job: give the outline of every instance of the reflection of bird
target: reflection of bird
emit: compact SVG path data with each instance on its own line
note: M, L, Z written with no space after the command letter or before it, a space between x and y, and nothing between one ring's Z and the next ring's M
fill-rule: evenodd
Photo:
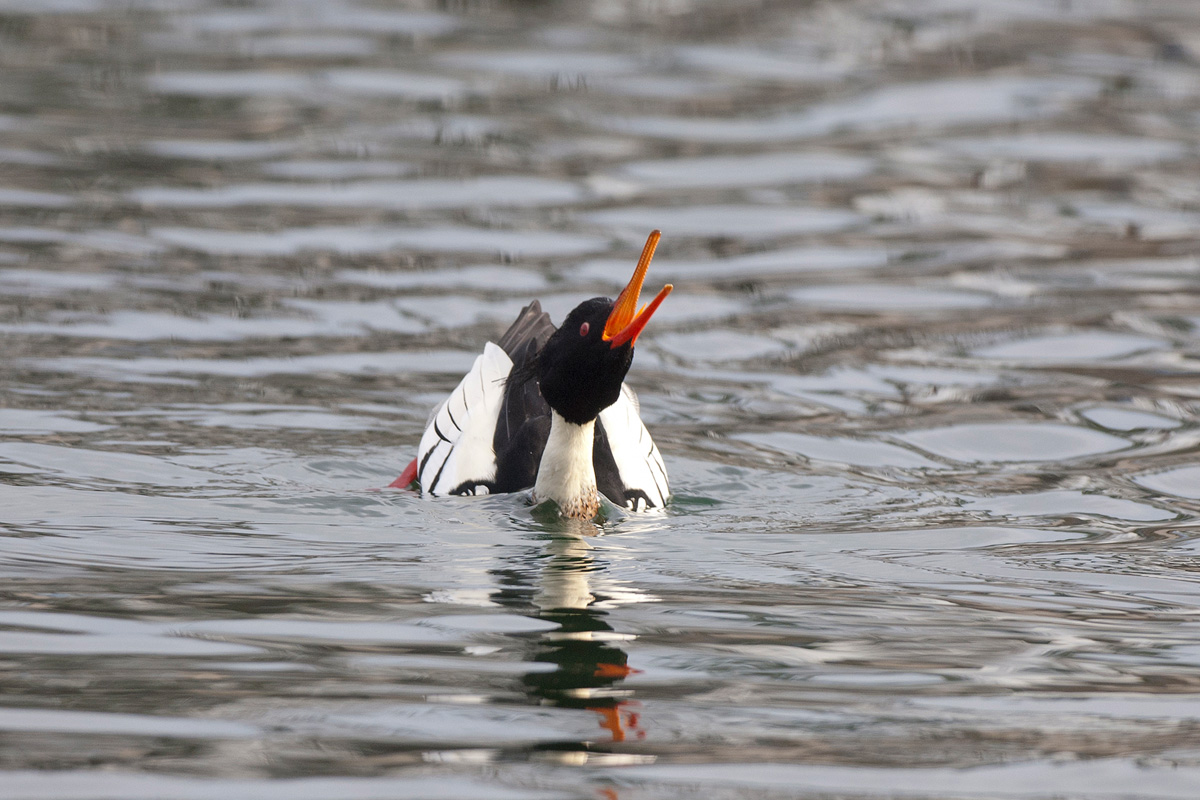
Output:
M537 618L559 623L558 629L543 636L531 661L555 664L554 671L537 670L524 675L523 682L533 695L558 707L588 710L599 714L601 727L608 731L616 742L624 741L629 733L644 738L637 702L626 698L629 692L617 688L628 676L639 671L628 666L628 654L613 642L621 640L618 634L611 643L606 637L614 634L613 629L605 620L606 613L589 606L577 608L561 608L543 611Z
M640 290L660 235L654 230L647 242L632 278L616 300L595 297L574 308L557 331L536 300L525 308L496 345L489 342L468 374L432 416L420 444L417 458L391 486L404 487L414 482L431 495L512 492L533 488L535 502L555 500L563 516L590 519L600 511L600 493L617 505L634 510L663 506L668 495L668 483L662 458L639 417L636 396L623 382L630 366L637 337L672 288L668 283L646 307L636 311Z
M587 538L571 535L556 535L548 540L536 559L537 579L532 595L511 590L493 595L494 602L557 625L554 630L543 632L536 640L536 649L526 658L531 662L554 665L554 670L534 669L521 679L532 698L539 703L572 709L584 709L598 714L600 727L609 732L612 742L646 738L637 701L631 698L631 691L621 686L626 678L639 671L631 667L621 644L637 637L617 632L608 621L609 612L598 606L606 605L604 593L597 597L596 580L604 574L603 562L593 558L593 546ZM549 749L575 749L588 744L559 742L545 745ZM512 574L516 585L527 584L529 579ZM537 612L530 614L525 604L530 601Z

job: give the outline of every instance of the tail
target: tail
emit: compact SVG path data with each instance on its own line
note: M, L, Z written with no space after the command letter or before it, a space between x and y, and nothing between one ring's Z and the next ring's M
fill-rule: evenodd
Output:
M556 329L546 312L542 311L539 301L535 300L521 310L517 318L501 337L497 343L515 363L518 363L518 353L525 350L528 342L535 342L530 352L537 353Z

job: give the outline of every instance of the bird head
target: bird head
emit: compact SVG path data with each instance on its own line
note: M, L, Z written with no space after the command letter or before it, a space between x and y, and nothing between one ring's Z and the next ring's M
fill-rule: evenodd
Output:
M536 369L541 393L551 408L570 422L581 424L594 420L600 412L618 400L625 376L632 362L634 345L650 318L674 287L668 283L650 303L638 309L640 291L661 233L656 230L650 234L632 278L616 300L600 297L589 299L573 309L539 353Z

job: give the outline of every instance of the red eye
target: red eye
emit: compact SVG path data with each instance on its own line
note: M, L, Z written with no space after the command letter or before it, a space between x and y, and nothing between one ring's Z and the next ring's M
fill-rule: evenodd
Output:
M589 323L585 321L580 328L580 337L587 337L590 328Z

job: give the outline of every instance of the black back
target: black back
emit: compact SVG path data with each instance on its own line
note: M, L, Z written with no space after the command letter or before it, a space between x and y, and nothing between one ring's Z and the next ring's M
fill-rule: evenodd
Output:
M539 301L535 300L522 310L514 322L497 342L514 363L505 387L505 392L493 440L493 447L499 458L516 436L528 419L544 416L549 420L550 408L541 395L534 374L537 354L556 330L548 315L542 310Z

